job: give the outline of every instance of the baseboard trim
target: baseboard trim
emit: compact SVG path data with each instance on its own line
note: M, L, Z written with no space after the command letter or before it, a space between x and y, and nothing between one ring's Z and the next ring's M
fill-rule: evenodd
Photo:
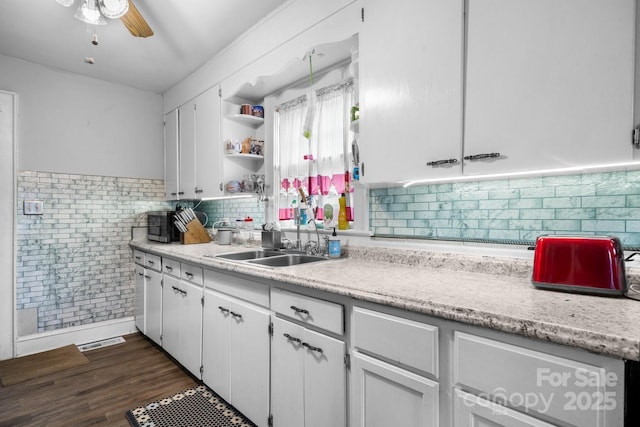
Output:
M71 344L83 344L110 338L116 336L129 334L136 331L134 316L118 319L90 324L70 327L42 333L19 337L16 342L16 355L21 356L49 350Z

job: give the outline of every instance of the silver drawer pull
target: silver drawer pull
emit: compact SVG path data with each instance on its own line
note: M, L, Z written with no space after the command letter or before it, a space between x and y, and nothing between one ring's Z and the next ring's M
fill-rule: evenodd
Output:
M307 343L302 343L302 345L311 351L322 353L323 353L323 350L321 348L312 346Z
M219 310L223 313L225 314L229 314L230 310L221 306L218 306Z
M292 306L289 307L296 312L296 313L309 315L309 311L305 309L302 309L292 305Z
M185 271L185 275L189 278L190 278L190 279L194 277L192 273L186 272Z
M147 263L153 265L155 264L155 262L151 260L147 260Z
M173 271L172 267L167 265L166 267L165 265L165 269L168 271Z
M240 319L242 319L242 315L234 312L232 311L228 312L235 318Z
M296 342L294 343L300 344L302 343L301 339L297 338L296 338L292 336L287 333L286 333L282 335L289 341Z

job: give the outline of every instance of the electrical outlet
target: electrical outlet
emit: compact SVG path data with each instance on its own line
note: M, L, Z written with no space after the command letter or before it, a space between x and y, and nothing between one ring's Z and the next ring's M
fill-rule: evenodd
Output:
M42 215L43 213L43 201L31 200L25 200L24 203L23 208L25 216L26 215Z

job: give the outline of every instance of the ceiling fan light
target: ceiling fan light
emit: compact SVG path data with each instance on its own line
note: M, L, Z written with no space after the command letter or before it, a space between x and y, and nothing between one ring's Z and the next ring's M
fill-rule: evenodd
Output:
M80 20L89 24L96 25L106 25L107 23L103 16L102 16L98 7L97 0L82 0L80 5L74 15L74 17Z
M75 0L57 0L58 3L65 7L69 7L73 5L74 1Z
M99 7L101 12L104 17L111 19L116 19L121 17L127 13L129 8L129 4L128 0L98 0Z

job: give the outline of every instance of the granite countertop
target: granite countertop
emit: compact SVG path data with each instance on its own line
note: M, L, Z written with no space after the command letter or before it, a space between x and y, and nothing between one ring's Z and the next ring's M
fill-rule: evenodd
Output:
M581 295L535 289L530 283L531 261L527 259L508 258L418 250L374 248L370 247L348 247L348 257L324 262L277 268L269 268L204 256L248 250L244 247L221 246L214 243L188 245L155 243L144 240L131 241L131 247L159 255L177 258L206 267L268 279L319 290L469 324L489 328L574 347L617 358L640 361L640 301L624 298ZM629 280L635 281L638 277L634 275Z

